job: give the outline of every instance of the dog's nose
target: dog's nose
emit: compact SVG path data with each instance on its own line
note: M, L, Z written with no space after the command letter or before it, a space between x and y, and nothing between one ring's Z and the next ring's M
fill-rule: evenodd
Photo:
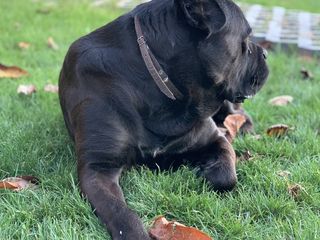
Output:
M263 49L263 56L265 60L268 58L268 51L265 49Z

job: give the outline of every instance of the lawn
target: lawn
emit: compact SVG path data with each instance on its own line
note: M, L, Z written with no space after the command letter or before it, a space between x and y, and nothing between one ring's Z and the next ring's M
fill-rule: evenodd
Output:
M234 191L221 195L209 191L208 186L194 176L192 170L184 167L175 173L165 172L156 174L146 169L133 170L125 174L121 181L129 206L137 211L147 226L151 224L153 218L158 215L164 215L169 218L200 229L217 239L320 239L320 69L318 60L306 60L293 53L289 54L277 50L271 53L268 61L270 66L271 74L268 82L262 91L252 100L246 102L245 107L255 121L256 133L261 135L261 139L257 140L251 136L239 137L234 144L237 153L251 151L252 159L238 163L239 183ZM10 176L21 175L34 175L41 179L40 187L35 190L26 190L18 193L5 190L0 190L0 239L37 239L41 240L54 239L107 239L107 235L88 204L80 196L77 184L75 158L73 147L65 129L59 106L57 94L44 92L43 87L48 83L57 84L58 75L65 54L72 41L115 18L124 11L108 5L97 7L91 6L89 0L71 1L2 0L0 4L0 63L8 65L17 65L27 70L31 75L17 80L7 79L0 79L0 179ZM300 8L320 12L320 2L315 0L296 1L261 1L269 5L274 3L292 8ZM269 137L264 132L271 124L288 124L292 129L287 136L278 139ZM293 103L285 107L275 107L268 104L268 100L279 95L291 95L294 99ZM18 84L35 84L38 91L31 96L21 96L16 93ZM302 80L299 72L302 66L306 68L314 74L314 80ZM300 184L302 189L295 198L288 192L288 187L294 184ZM47 47L47 40L50 36L54 38L60 49L54 50ZM29 49L21 50L16 45L21 41L32 43ZM289 177L279 177L279 171L290 171Z

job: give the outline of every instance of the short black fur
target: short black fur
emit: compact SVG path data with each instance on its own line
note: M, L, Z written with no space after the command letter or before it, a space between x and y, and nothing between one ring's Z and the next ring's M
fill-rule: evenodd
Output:
M231 145L217 127L229 113L241 113L247 117L246 130L250 130L252 126L251 119L244 113L239 103L259 90L266 80L268 73L263 49L247 40L251 30L241 11L231 0L155 0L138 6L130 12L74 42L67 53L60 76L59 85L60 102L68 130L75 143L81 192L86 196L114 239L139 240L150 239L137 215L126 206L122 191L119 185L119 178L123 169L138 164L158 165L165 168L186 162L199 168L199 173L207 180L214 190L221 191L230 190L236 185L235 154ZM138 15L147 43L161 65L177 88L184 95L183 99L174 101L166 97L158 88L148 71L141 56L137 42L133 18Z

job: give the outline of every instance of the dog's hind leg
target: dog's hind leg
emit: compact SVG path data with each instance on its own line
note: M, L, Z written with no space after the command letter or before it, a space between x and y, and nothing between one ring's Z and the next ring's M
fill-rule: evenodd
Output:
M129 142L129 136L126 131L117 115L110 110L106 112L106 107L101 108L96 105L78 109L72 122L75 124L75 140L78 163L78 173L81 191L91 204L96 214L105 225L111 235L113 240L150 240L149 236L145 231L142 223L137 214L128 208L125 202L121 187L119 185L119 180L123 167L127 165L135 156L135 150Z

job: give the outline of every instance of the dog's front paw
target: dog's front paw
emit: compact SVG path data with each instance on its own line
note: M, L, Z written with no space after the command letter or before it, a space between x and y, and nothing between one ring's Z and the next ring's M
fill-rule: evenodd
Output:
M208 164L203 168L202 173L204 177L208 182L214 191L220 192L231 191L235 186L237 182L237 178L235 169L230 166L223 166L223 165L212 162L212 164Z
M124 230L121 230L117 233L112 235L112 240L151 240L151 239L148 234L144 231L143 230L139 231L140 230L132 231L132 232Z

